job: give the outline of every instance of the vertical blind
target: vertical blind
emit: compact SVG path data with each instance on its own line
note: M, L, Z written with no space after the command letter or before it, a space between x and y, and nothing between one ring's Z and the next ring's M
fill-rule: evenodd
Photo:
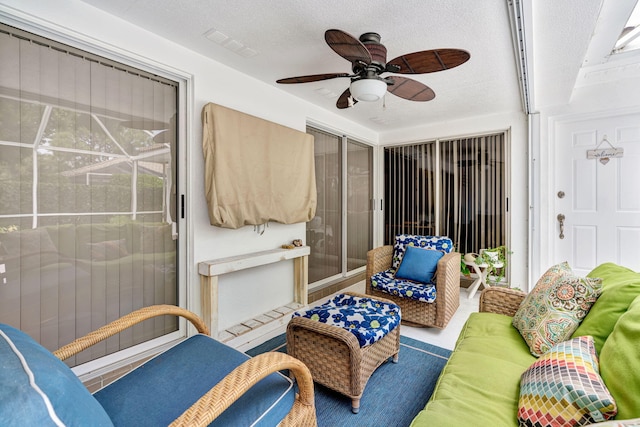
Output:
M373 213L371 203L373 191L372 184L373 151L371 147L347 138L347 203L346 207L347 225L347 271L366 265L367 252L372 248Z
M341 137L315 129L308 128L307 132L314 136L314 150L317 194L317 201L316 216L307 225L307 243L310 247L309 268L309 282L312 283L342 273L342 218L341 214L342 198L342 160Z
M177 302L177 245L172 232L175 215L175 199L177 83L95 55L0 24L0 233L0 271L4 271L0 288L0 321L24 330L51 351L119 317L145 305ZM176 330L176 320L157 319L137 326L92 348L69 362L73 365L86 362Z
M396 234L403 234L432 235L436 234L436 193L435 188L436 172L436 143L425 143L413 145L389 148L385 148L385 242L392 245Z
M445 235L451 238L459 252L477 252L482 248L494 247L506 244L506 229L507 191L505 173L505 134L499 134L441 141L434 141L399 147L389 147L385 149L385 243L392 244L396 235L402 233L429 235Z
M372 246L373 212L371 206L373 190L373 148L343 136L309 127L306 131L314 136L314 148L317 192L318 190L316 216L307 225L307 244L312 248L309 260L309 283L337 279L346 276L348 272L366 265L366 253Z

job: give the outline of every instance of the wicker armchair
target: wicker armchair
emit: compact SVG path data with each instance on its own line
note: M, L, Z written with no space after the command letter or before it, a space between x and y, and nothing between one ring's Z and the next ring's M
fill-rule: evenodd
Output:
M72 424L102 425L104 415L117 425L166 424L173 426L207 426L216 419L225 425L245 422L231 420L230 416L242 416L250 411L252 417L258 409L267 417L277 418L282 426L316 426L313 383L310 372L302 362L286 354L271 351L252 358L208 337L208 328L198 316L184 309L168 305L156 305L135 311L57 350L52 354L21 332L6 325L0 325L1 336L13 338L28 363L45 373L40 379L44 391L49 390L53 410L62 414L61 418ZM142 321L161 315L182 316L189 320L201 334L192 336L151 359L138 368L113 382L91 396L68 367L55 358L64 360ZM277 372L288 368L297 381L299 390L294 396L289 380ZM12 401L2 401L0 405L0 413L10 417ZM114 386L110 400L98 394ZM29 397L25 391L24 396L17 396L18 405L24 405ZM291 402L274 411L272 401ZM166 412L162 417L172 417L167 421L152 420L159 417L156 412ZM54 387L47 385L47 375L56 377ZM225 412L238 399L240 404ZM183 376L185 372L195 372L189 378ZM9 363L13 359L9 358L3 361Z
M513 317L518 309L522 301L526 295L524 292L508 288L490 287L483 290L480 296L479 309L480 312L489 312L498 314L502 314Z
M366 293L375 297L389 299L401 307L402 315L402 322L410 326L416 326L445 328L459 306L460 284L460 253L454 252L447 253L438 261L436 279L436 299L434 303L427 303L393 295L374 289L371 285L371 277L375 274L391 268L394 249L393 245L387 245L370 250L367 254L366 281Z

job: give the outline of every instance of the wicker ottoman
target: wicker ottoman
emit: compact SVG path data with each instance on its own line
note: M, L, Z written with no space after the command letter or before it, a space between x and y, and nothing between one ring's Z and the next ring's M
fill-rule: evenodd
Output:
M392 357L395 364L398 360L400 333L400 316L399 309L392 301L381 298L371 298L371 296L349 292L342 295L372 300L392 305L396 308L393 323L397 321L397 325L391 330L372 344L361 345L362 337L358 338L355 334L342 327L327 323L322 323L328 319L313 319L302 317L293 317L287 326L287 352L292 356L302 361L310 369L314 381L347 396L352 399L352 413L358 413L360 405L360 400L368 380L377 367ZM386 319L379 323L385 323Z

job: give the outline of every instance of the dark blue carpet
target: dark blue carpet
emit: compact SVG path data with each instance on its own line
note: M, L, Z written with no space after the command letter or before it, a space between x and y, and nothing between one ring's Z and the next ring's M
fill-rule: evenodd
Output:
M319 427L361 426L366 427L407 427L419 411L423 409L432 393L439 375L451 352L445 349L402 336L398 363L394 364L389 361L378 368L368 381L361 400L360 411L357 415L351 412L351 402L349 398L317 384L315 386L315 400ZM268 351L277 351L286 352L286 336L282 334L246 352L252 356Z

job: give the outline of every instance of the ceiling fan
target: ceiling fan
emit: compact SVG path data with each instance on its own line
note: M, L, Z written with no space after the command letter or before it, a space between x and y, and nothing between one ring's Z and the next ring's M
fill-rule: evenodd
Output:
M372 32L362 34L359 40L342 30L330 29L325 32L325 41L336 53L352 63L352 73L334 73L310 75L278 79L277 83L283 84L306 83L348 76L351 80L350 87L343 92L336 103L337 108L342 109L350 107L359 101L377 101L388 91L396 96L413 101L429 101L435 97L434 91L423 83L406 77L397 76L381 77L384 72L407 74L423 74L451 69L466 62L471 56L467 51L458 49L438 49L421 51L403 55L386 63L387 48L380 42L380 35Z

